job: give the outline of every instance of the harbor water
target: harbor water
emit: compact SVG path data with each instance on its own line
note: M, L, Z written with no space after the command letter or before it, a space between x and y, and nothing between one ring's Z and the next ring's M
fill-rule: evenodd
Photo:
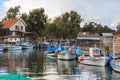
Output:
M46 54L45 52L44 54L44 50L40 49L37 50L33 49L23 49L25 50L8 51L4 52L0 52L0 75L4 75L10 73L14 74L16 73L24 76L31 79L32 80L120 80L120 73L114 72L109 66L105 67L92 66L84 65L79 63L75 60L67 61L60 60L48 58Z

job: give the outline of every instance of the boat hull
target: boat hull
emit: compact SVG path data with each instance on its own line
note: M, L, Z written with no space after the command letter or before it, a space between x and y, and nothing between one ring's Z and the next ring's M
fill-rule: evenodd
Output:
M11 46L7 47L8 51L11 50L22 50L22 46Z
M22 46L23 49L33 49L34 47L34 45L25 45L27 46Z
M89 57L90 58L84 58L83 61L80 62L80 63L88 65L99 66L106 66L109 60L110 59L106 57L102 57L94 59L93 59Z
M63 60L75 60L76 58L76 54L68 53L59 53L58 55L58 59Z
M114 71L119 72L120 72L120 62L114 59L110 61L110 66L112 67Z

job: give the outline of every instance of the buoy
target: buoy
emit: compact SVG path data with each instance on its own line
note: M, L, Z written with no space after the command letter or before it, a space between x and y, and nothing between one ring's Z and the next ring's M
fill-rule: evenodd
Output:
M80 49L76 49L76 53L77 55L81 55L82 54L82 50Z
M84 59L81 57L79 57L79 62L82 62Z
M58 55L58 51L55 51L55 55Z

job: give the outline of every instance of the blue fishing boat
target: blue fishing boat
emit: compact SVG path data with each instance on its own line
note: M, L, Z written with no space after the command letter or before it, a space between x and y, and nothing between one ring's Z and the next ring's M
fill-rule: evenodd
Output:
M63 60L75 60L77 57L75 53L75 50L72 50L71 46L63 46L63 49L60 50L58 54L58 59ZM74 52L73 53L73 51L74 51Z
M3 51L4 50L4 46L0 45L0 51Z
M119 72L120 72L120 58L114 58L111 56L109 56L110 61L110 65L114 71Z
M21 42L21 45L23 49L32 49L36 46L31 42L27 41L23 42Z
M22 50L22 46L13 44L7 46L8 51L15 50Z
M120 58L115 56L116 55L115 52L116 54L115 50L116 52L115 47L115 38L113 38L113 56L110 55L109 57L110 63L110 65L114 71L120 72Z

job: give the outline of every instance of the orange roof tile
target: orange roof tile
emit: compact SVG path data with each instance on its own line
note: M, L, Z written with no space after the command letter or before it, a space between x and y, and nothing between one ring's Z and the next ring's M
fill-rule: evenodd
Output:
M3 29L7 29L11 27L17 22L20 20L18 19L10 19L6 21L5 21L3 25Z

